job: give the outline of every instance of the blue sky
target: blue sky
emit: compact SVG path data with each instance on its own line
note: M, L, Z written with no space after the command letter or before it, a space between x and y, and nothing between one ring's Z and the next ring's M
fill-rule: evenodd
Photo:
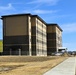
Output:
M23 13L27 13L36 14L38 15L48 23L57 23L63 30L62 38L63 40L63 46L68 48L68 50L76 50L76 39L75 41L76 37L76 0L0 0L0 16L5 15ZM0 19L0 39L2 39L2 22Z

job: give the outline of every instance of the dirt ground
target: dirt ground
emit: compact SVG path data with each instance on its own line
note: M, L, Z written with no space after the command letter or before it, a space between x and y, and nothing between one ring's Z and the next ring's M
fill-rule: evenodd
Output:
M0 56L0 75L42 75L47 71L54 67L69 57L56 57L58 56L54 57L55 56L51 57L53 56L47 57L36 57L32 56L34 57L26 56Z

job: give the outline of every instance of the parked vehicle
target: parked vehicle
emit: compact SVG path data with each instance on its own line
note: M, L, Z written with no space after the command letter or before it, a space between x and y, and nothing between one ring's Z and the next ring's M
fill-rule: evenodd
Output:
M60 56L64 53L62 52L56 52L51 54L54 56Z

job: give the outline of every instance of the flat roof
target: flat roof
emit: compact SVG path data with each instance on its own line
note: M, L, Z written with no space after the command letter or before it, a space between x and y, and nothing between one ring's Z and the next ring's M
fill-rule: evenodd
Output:
M30 15L32 14L28 13L23 14L25 13L21 14L15 14L7 15L1 16L2 18L7 17L18 16L22 16L27 15L32 16Z
M10 17L17 16L23 16L27 15L32 17L36 17L41 21L46 24L47 24L44 20L37 15L33 15L29 13L24 13L22 14L14 14L1 16L1 20L2 19L6 17Z
M32 15L32 17L36 17L41 21L46 24L44 25L48 25L47 24L42 18L37 15Z
M51 23L49 24L45 22L42 18L37 15L33 15L29 13L23 13L21 14L14 14L1 16L1 20L2 19L6 17L10 17L17 16L23 16L27 15L32 17L36 17L46 25L49 26L56 26L62 31L63 31L59 26L59 25L55 23Z
M49 23L51 24L47 24L47 26L56 26L62 31L63 31L58 24L54 23Z

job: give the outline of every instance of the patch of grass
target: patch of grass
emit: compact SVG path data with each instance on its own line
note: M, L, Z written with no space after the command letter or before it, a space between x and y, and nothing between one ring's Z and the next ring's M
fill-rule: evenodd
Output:
M69 57L56 57L58 56L54 57L45 57L33 56L29 57L31 56L1 56L0 59L0 66L1 70L0 75L43 75L43 74L51 69L57 65L62 62Z
M0 66L0 72L7 71L9 71L17 68L20 67L25 66L23 65L3 65L5 66Z
M0 52L3 52L3 42L4 41L0 40Z
M39 56L38 57L36 56L30 56L32 57L28 56L1 56L0 58L0 62L42 62L55 59L59 57L47 57L45 56L46 57L41 56L43 57Z

